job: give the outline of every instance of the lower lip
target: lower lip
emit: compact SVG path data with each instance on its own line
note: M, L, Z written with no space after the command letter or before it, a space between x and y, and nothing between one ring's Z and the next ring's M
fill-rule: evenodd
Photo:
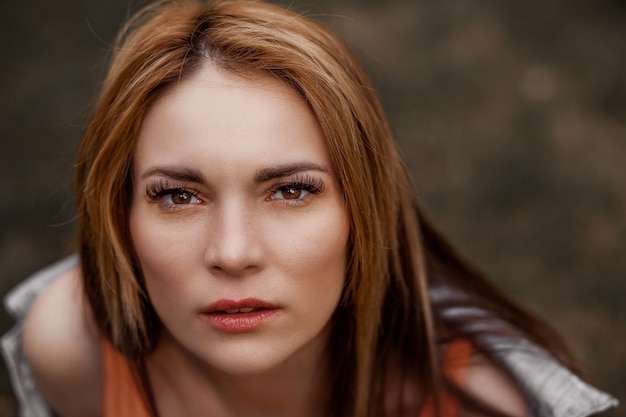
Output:
M234 333L250 332L258 329L279 313L281 309L262 309L260 310L244 313L233 313L231 314L218 312L204 313L200 316L214 328L225 332Z

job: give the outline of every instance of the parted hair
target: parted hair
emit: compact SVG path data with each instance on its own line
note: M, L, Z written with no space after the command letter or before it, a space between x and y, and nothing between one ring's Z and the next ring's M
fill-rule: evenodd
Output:
M237 0L210 1L176 0L157 2L134 15L122 31L108 73L80 146L75 174L75 195L79 217L78 250L81 256L84 292L100 329L131 362L138 361L155 346L161 323L150 303L129 234L128 217L131 194L133 154L144 117L161 91L187 77L208 61L225 70L244 75L268 73L293 87L307 102L322 129L343 194L350 221L350 234L344 294L333 318L334 330L329 347L335 370L331 416L384 416L388 386L416 382L420 399L449 386L441 372L440 353L443 343L453 337L473 338L473 334L463 334L462 328L438 319L439 306L429 299L428 286L437 283L461 290L471 297L472 303L488 308L530 339L570 364L568 353L554 332L498 292L473 268L459 256L430 223L418 203L388 122L372 85L359 64L340 40L319 24L299 14L259 1ZM468 407L481 405L465 398ZM398 389L398 402L407 390Z

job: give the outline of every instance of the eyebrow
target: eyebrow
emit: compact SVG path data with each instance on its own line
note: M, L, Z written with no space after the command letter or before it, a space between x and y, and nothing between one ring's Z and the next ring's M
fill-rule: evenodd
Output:
M168 177L173 180L184 182L204 183L205 181L204 177L201 172L196 170L185 168L176 168L162 167L159 167L146 171L141 177L141 179L151 176L156 175Z
M260 183L274 179L293 175L300 172L314 170L314 171L329 172L324 166L309 162L300 162L298 163L293 163L265 168L258 170L255 176L255 181Z
M299 162L264 168L257 171L255 175L255 181L259 183L265 182L274 179L293 175L300 172L314 170L314 171L329 172L324 166L310 162ZM177 181L185 182L206 183L205 179L201 172L197 170L186 168L157 167L149 170L140 176L142 180L150 176L164 176Z

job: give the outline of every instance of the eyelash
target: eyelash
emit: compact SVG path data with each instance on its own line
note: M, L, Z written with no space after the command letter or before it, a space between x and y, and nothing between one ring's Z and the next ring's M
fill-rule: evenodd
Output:
M199 193L197 190L192 189L188 188L185 184L172 184L165 180L162 179L150 184L149 184L146 190L146 194L149 200L156 202L160 200L165 196L169 195L173 195L177 193L187 193L193 197L198 197ZM165 206L169 207L171 204L164 202L160 202Z
M297 175L290 180L285 182L273 185L269 190L270 197L271 196L280 191L286 191L290 189L301 190L311 194L320 194L324 189L324 183L322 179L308 175ZM300 198L291 200L287 199L280 200L285 204L300 204L304 201Z
M276 184L269 188L268 192L270 196L269 200L278 200L285 204L302 204L303 198L292 199L272 199L271 196L280 191L286 191L290 189L301 190L314 195L319 194L324 191L325 184L322 179L309 175L296 175L288 181ZM173 184L166 180L161 179L148 185L146 189L146 194L149 200L153 202L159 202L163 207L170 208L174 208L174 206L181 206L185 204L174 204L161 201L163 197L180 193L187 193L193 197L198 198L199 192L186 186L187 185L181 183Z

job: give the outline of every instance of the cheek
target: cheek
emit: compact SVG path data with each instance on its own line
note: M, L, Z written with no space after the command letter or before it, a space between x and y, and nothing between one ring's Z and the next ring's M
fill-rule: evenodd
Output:
M290 275L296 277L300 280L309 281L311 286L317 291L330 291L334 292L341 291L345 280L347 257L347 249L349 233L349 226L345 215L342 210L337 209L329 212L325 212L310 218L306 225L300 223L298 228L285 234L286 239L281 242L275 242L275 247L282 252L282 258Z
M170 278L184 275L191 264L190 260L193 256L193 245L189 243L194 240L182 225L171 225L163 224L150 213L140 209L130 211L129 224L132 243L149 292L152 296L159 292L177 291L179 280Z

